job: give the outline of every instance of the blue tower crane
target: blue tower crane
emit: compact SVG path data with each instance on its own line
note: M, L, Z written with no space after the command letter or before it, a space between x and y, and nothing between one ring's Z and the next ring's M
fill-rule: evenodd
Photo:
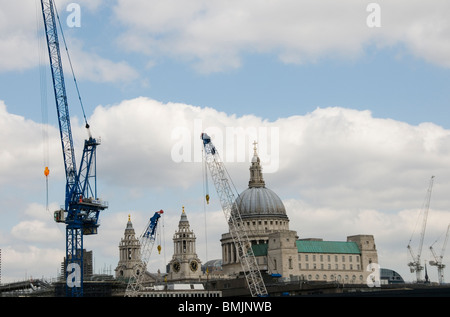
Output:
M141 264L138 264L133 270L132 277L129 279L125 293L125 297L135 297L139 296L139 291L141 290L143 281L144 274L147 268L156 238L156 230L160 227L157 227L159 219L164 212L163 210L160 210L151 217L139 239L141 247ZM158 250L160 251L161 246L158 244Z
M67 98L57 30L57 26L55 14L56 9L53 0L41 0L41 4L52 77L54 94L55 98L66 177L65 198L65 204L63 209L56 211L54 215L55 221L66 224L66 258L65 262L66 296L71 297L78 297L83 296L83 236L97 234L99 212L107 208L106 203L97 198L96 173L96 148L101 143L89 134L89 138L84 142L83 154L78 172L77 171ZM86 120L86 127L89 133L89 126Z

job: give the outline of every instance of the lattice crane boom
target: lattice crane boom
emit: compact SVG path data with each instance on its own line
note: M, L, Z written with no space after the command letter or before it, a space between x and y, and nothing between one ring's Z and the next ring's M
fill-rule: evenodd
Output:
M250 292L252 296L267 296L268 294L260 271L248 236L244 228L238 206L235 203L236 199L229 180L223 163L220 158L218 153L210 138L206 133L202 133L201 136L205 151L205 159L208 167L221 203L225 217L228 222L231 236L238 251L239 258Z
M156 239L158 224L159 219L164 212L160 210L153 215L149 220L144 230L139 239L141 247L141 264L133 270L133 275L130 279L127 285L127 288L125 292L125 297L133 297L137 296L140 290L142 289L143 277L145 274L148 262L149 262Z
M429 261L429 265L436 266L438 271L438 278L439 284L444 284L444 268L447 267L443 263L443 259L448 240L450 227L450 223L447 228L445 239L441 250L441 255L437 256L432 246L430 246L430 250L435 260L436 261Z
M425 199L423 210L423 217L421 230L420 234L420 238L417 255L414 253L411 247L410 242L407 247L412 257L412 261L408 263L411 273L416 272L416 278L417 282L422 282L421 273L424 268L421 263L421 257L424 238L428 215L430 204L431 196L434 180L434 176L432 176L429 185Z
M97 234L99 212L107 208L107 204L97 197L96 174L96 147L101 143L89 134L89 139L85 140L80 167L77 173L74 145L71 128L68 102L66 91L57 30L56 9L53 0L41 0L41 5L53 84L64 163L66 179L65 198L64 208L55 212L55 221L66 224L66 261L65 266L66 288L66 295L76 297L83 296L83 235ZM86 129L90 128L86 121Z

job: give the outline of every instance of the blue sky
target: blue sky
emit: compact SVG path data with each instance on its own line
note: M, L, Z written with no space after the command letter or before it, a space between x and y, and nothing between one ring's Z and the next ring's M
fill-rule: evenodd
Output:
M183 60L182 54L174 58L162 55L156 57L153 66L147 67L149 56L137 52L130 52L117 45L117 35L123 31L123 25L114 18L113 4L98 3L94 10L81 6L81 27L69 27L64 21L73 13L62 10L68 7L60 4L60 14L67 37L82 39L84 48L113 61L126 61L138 74L135 79L124 84L80 80L80 85L83 98L88 105L113 104L121 100L138 96L146 96L165 102L179 102L202 106L210 106L227 113L241 115L252 113L270 120L285 116L304 114L312 111L317 107L340 106L371 110L375 117L390 118L414 124L430 121L448 128L448 123L443 114L450 98L448 89L449 69L425 60L417 56L401 43L379 49L372 45L363 45L361 55L354 57L336 57L330 54L315 61L298 65L280 61L276 53L263 53L243 52L240 57L240 66L217 72L198 72L192 62ZM20 90L6 89L2 95L13 113L39 118L29 106L39 95L39 71L34 67L21 71L7 71L0 74L3 88L12 84ZM376 28L372 29L362 24L360 28L366 28L374 33L379 32ZM72 79L68 73L68 87ZM370 14L363 11L361 17ZM69 49L75 44L68 42Z
M369 109L375 117L390 118L414 124L430 121L447 128L450 124L449 119L445 115L450 99L450 91L448 87L450 80L450 71L407 54L400 59L394 55L403 48L374 51L369 47L365 56L350 60L341 60L325 59L318 63L303 65L288 65L281 62L271 54L243 56L243 65L238 69L215 73L205 74L196 72L190 65L173 60L164 60L150 69L141 71L140 78L133 82L122 86L114 83L100 83L80 81L81 95L87 107L97 105L111 105L121 100L138 96L147 96L163 102L180 102L200 106L210 106L225 112L238 115L253 114L272 120L282 117L305 114L319 107L342 106L363 110ZM39 103L34 107L30 107L40 96L39 87L39 72L37 68L21 72L5 72L0 75L3 88L14 84L17 89L3 91L3 98L13 113L40 120L41 110ZM131 60L138 70L145 61L133 60ZM72 85L72 77L68 74L68 90ZM74 114L80 113L79 108L75 107ZM47 69L47 77L51 76ZM49 94L50 102L53 95Z
M173 230L184 203L190 218L202 217L200 164L193 162L174 163L172 151L177 144L172 133L181 127L192 132L192 143L198 142L194 125L196 121L225 131L227 127L260 127L279 130L277 154L280 169L266 175L266 183L285 201L293 230L298 230L300 237L311 236L342 240L360 227L375 236L382 264L407 275L405 252L430 175L436 173L435 218L430 219L431 240L441 233L439 218L449 222L447 190L450 186L450 121L447 115L450 102L450 24L447 18L450 7L445 1L436 0L433 7L418 1L380 1L381 28L369 28L366 23L368 1L282 1L277 5L271 2L240 1L192 1L181 4L177 1L119 0L76 1L81 10L81 27L69 27L65 21L71 13L65 10L70 1L57 2L86 112L94 132L101 133L103 143L99 150L101 192L111 205L102 222L103 239L88 237L99 263L114 267L118 259L117 245L131 210L144 223L147 211L167 208L167 231ZM44 205L43 147L47 146L51 165L50 202L55 209L64 202L62 164L54 103L46 51L39 48L38 33L43 46L42 24L37 0L27 0L27 6L0 0L4 23L0 23L0 99L6 108L2 113L4 125L2 167L0 174L3 206L0 211L5 217L0 229L4 276L17 280L25 274L54 274L58 264L49 272L44 269L46 263L35 262L36 270L15 264L31 252L38 258L58 259L64 250L63 227L51 223L51 213L38 214ZM68 63L64 66L76 141L85 137ZM43 70L46 74L49 140L42 140L41 76ZM244 190L248 180L248 162L227 162L239 190ZM224 230L220 206L213 204L209 242L211 248ZM39 235L46 231L58 236L58 242L40 238L33 242L24 235ZM199 243L204 244L202 220L196 221ZM171 233L167 233L169 249L166 261L170 258ZM332 226L337 221L343 221L340 231Z

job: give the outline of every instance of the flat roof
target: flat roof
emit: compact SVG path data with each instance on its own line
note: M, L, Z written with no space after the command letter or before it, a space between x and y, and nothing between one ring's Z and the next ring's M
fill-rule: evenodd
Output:
M334 253L345 254L359 254L361 253L358 246L356 242L336 241L328 241L306 240L298 240L296 241L298 252L301 253L331 253L336 254Z
M334 241L303 240L297 240L296 242L298 253L314 253L349 254L361 254L360 250L356 242ZM252 246L253 251L256 256L262 256L267 255L268 245L266 244L257 244Z

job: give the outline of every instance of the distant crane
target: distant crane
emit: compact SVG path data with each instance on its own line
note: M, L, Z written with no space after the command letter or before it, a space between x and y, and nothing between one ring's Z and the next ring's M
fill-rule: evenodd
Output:
M54 221L66 224L66 260L65 264L66 296L71 297L78 297L83 296L83 235L97 234L99 212L107 208L107 204L99 199L97 195L96 176L96 147L101 143L90 135L89 126L85 116L86 127L89 133L89 139L85 140L80 168L77 172L68 105L57 30L57 24L55 16L56 9L53 0L41 0L41 4L43 17L54 91L66 177L65 196L65 204L63 209L54 212ZM44 174L48 176L48 167Z
M450 223L447 228L447 230L444 242L442 247L440 256L437 256L432 246L430 246L430 249L432 253L435 260L436 261L429 261L429 265L436 266L438 271L438 278L439 284L444 284L444 272L445 264L442 263L444 254L446 247L449 235Z
M141 265L133 269L133 275L129 280L125 294L126 297L136 297L142 288L143 277L145 274L146 268L150 258L156 238L156 232L159 219L163 213L163 210L160 210L153 215L149 220L145 229L141 235L139 239L141 246Z
M415 255L410 245L412 237L409 242L407 247L410 252L412 259L412 261L408 263L411 273L416 272L416 279L418 283L422 281L421 273L424 268L421 263L421 256L424 238L427 221L432 189L434 180L434 176L432 176L429 185L425 199L423 210L423 217L422 226L420 234L420 238L417 255Z
M236 200L228 179L226 170L222 161L221 161L217 151L210 138L206 133L202 133L201 136L205 151L205 159L221 202L222 208L229 225L230 232L234 243L238 250L239 260L242 266L244 273L250 292L253 297L258 296L267 296L268 294L252 248L251 243L244 228L239 209L235 202ZM210 200L208 195L207 200Z

